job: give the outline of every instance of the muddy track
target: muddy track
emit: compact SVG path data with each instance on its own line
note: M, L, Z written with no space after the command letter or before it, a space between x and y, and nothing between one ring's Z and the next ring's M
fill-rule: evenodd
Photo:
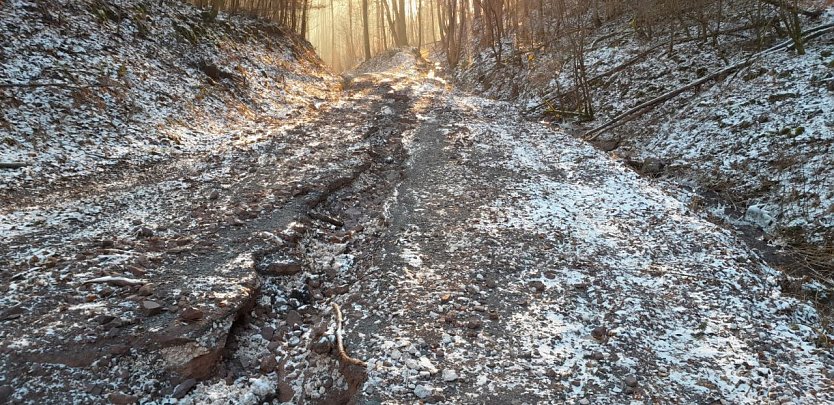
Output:
M349 175L331 182L324 192L316 193L305 201L306 216L300 217L295 225L298 239L285 246L269 248L256 253L255 265L265 283L259 302L273 302L273 306L260 306L245 322L250 327L237 329L221 370L245 370L246 355L257 349L259 337L272 334L272 354L260 359L261 365L270 363L273 356L276 360L279 389L274 398L295 403L339 404L352 402L361 389L367 377L364 367L339 361L333 327L335 320L330 303L351 294L358 275L339 272L339 256L349 252L367 252L379 243L376 236L384 224L383 205L402 177L402 167L406 158L400 137L411 130L415 121L415 100L386 86L376 84L376 79L366 78L367 83L355 85L350 91L365 93L363 86L372 86L372 94L382 94L386 111L371 120L365 134L368 147L367 160ZM270 271L270 267L281 267L288 263L297 263L301 266L296 274L277 276ZM286 340L286 350L276 350L274 340ZM356 257L351 260L361 261L363 257ZM270 370L261 366L262 373Z

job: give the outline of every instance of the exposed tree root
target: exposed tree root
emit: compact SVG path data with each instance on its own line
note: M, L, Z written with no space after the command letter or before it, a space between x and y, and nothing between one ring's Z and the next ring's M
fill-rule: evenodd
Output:
M333 307L337 322L335 334L336 340L336 346L340 361L346 364L350 364L359 366L366 367L366 363L363 361L349 356L344 349L342 333L343 333L342 326L343 320L341 310L339 305L333 302L332 307Z

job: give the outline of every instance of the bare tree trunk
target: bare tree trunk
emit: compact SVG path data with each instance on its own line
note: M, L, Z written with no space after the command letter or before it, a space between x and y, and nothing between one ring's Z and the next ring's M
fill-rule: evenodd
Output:
M417 42L418 40L417 46L418 50L422 48L423 40L423 29L422 6L422 0L418 0L417 9L417 15L418 35Z
M399 34L398 42L398 46L407 46L409 42L408 39L408 34L406 22L405 0L400 0L396 3L398 4L397 15L397 30Z
M368 0L362 0L362 7L363 29L364 57L366 61L371 58L370 37L369 19Z

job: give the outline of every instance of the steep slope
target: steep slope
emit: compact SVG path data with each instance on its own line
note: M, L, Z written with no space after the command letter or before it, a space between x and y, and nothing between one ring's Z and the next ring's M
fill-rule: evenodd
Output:
M807 55L798 55L791 49L753 59L752 64L740 72L697 87L600 136L600 146L639 166L648 159L650 176L666 175L700 190L723 198L727 206L713 208L713 213L734 223L755 225L784 240L780 243L823 244L834 236L834 166L831 159L834 152L834 33L829 33L807 42ZM580 125L577 132L594 127L637 105L735 63L748 60L760 46L784 40L772 29L762 29L762 38L740 28L750 23L747 16L733 14L730 8L728 21L719 28L725 34L706 40L697 37L694 26L689 35L679 34L672 45L665 33L648 40L639 36L624 17L607 23L589 35L586 59L596 114L595 121ZM458 79L472 90L493 97L516 101L531 113L553 116L554 110L569 109L575 100L575 81L566 55L550 52L528 52L520 50L504 58L511 62L496 67L490 51L484 52L475 63L458 71ZM834 11L830 7L819 16L802 20L806 29L834 23Z
M130 168L163 162L174 156L188 155L233 146L241 146L263 137L265 128L301 117L330 96L335 80L322 67L309 44L274 25L242 17L214 16L178 1L102 0L69 1L65 0L31 1L11 0L0 5L0 162L19 162L27 165L19 170L0 170L3 201L23 193L30 197L93 178L97 181Z
M0 162L24 162L24 168L0 168L0 388L0 402L49 403L129 403L141 398L183 397L195 380L214 376L236 321L247 315L258 299L262 280L252 263L257 252L274 249L275 234L303 215L347 173L362 166L364 160L347 152L359 139L333 131L322 135L319 114L327 101L339 98L338 81L325 70L306 42L274 25L241 17L212 16L178 1L12 1L0 3Z

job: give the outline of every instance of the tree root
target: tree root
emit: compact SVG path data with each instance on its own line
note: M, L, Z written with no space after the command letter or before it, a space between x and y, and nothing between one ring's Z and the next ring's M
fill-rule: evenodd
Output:
M336 341L336 347L340 360L342 363L366 367L366 363L363 361L349 356L346 352L343 343L342 332L343 334L342 326L343 320L341 310L339 305L335 303L331 303L336 317L336 329L335 333Z

